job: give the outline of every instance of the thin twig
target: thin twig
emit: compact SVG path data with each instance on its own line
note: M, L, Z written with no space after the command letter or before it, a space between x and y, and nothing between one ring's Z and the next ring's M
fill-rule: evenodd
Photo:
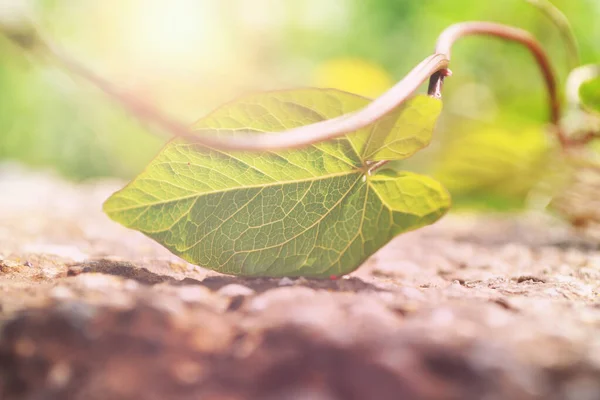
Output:
M448 62L444 56L434 55L427 57L393 87L362 109L339 117L283 131L233 135L229 137L221 136L210 136L203 134L195 134L187 127L151 105L125 93L104 79L54 47L51 47L52 55L72 72L91 82L139 118L153 123L172 134L206 146L229 150L251 150L258 151L292 149L304 147L319 142L334 139L372 124L394 110L405 101L436 71L447 67Z
M472 22L454 25L445 30L440 37L436 54L429 56L409 72L405 77L389 90L360 110L332 119L279 132L256 133L227 136L211 136L195 133L183 124L138 98L126 93L70 56L50 41L43 38L39 33L32 29L36 41L35 46L30 45L25 48L37 50L48 56L68 71L89 81L134 115L144 121L153 123L173 135L210 147L231 150L249 150L258 151L300 148L318 142L334 139L372 124L394 110L414 94L421 84L430 78L430 94L440 98L443 78L450 74L448 68L451 45L460 37L477 34L495 36L523 43L533 52L544 73L551 100L552 122L557 124L559 107L553 75L546 56L541 47L531 35L519 29L497 24L481 22Z
M84 79L97 87L132 114L144 121L152 123L175 136L184 138L198 144L226 150L249 150L258 151L300 148L318 142L336 138L372 124L394 110L407 99L436 71L447 68L448 60L442 55L431 55L421 62L393 87L362 109L336 118L280 132L255 133L226 136L211 136L195 133L182 123L174 119L159 109L140 99L127 93L109 81L82 64L49 40L42 38L40 34L36 33L37 42L35 46L26 46L28 50L36 50L50 58L71 73Z

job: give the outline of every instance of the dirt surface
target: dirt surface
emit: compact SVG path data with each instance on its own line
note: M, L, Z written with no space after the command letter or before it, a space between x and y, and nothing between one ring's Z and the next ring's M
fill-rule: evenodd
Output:
M397 238L374 256L354 275L334 281L275 279L248 280L219 275L185 263L144 236L115 224L101 213L101 202L123 183L106 181L75 185L51 176L2 166L0 176L0 399L25 399L229 399L333 400L338 399L556 399L585 400L600 399L600 246L579 237L558 221L540 215L489 216L449 216L436 225Z

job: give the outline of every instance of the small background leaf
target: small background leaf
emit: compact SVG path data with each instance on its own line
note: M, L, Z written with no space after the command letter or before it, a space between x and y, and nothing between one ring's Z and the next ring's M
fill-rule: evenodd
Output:
M551 142L541 128L535 126L514 128L491 125L474 124L464 126L464 131L448 140L444 145L437 161L433 174L452 194L456 205L470 208L501 209L522 208L530 191L535 187L548 170L547 165L553 155Z
M580 89L580 95L582 102L585 106L590 108L600 113L600 77L583 84Z

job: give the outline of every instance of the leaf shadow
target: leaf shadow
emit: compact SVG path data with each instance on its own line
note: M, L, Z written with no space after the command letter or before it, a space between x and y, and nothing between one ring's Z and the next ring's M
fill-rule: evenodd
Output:
M245 286L259 293L280 287L301 286L317 290L324 290L340 292L387 291L387 290L353 276L336 279L279 278L250 278L222 275L212 275L200 280L189 277L179 280L171 276L158 273L130 262L104 259L97 259L74 264L69 266L67 276L75 276L86 273L97 273L111 275L134 280L140 283L151 286L159 284L167 284L175 286L196 285L204 286L213 291L217 291L226 286L234 284Z
M130 262L124 261L119 261L104 259L98 259L83 262L71 265L68 268L67 276L75 276L86 273L97 273L111 275L131 279L143 284L150 286L163 283L175 283L179 281L170 275L162 275L143 267L138 266ZM199 281L193 280L198 283Z
M236 284L248 287L259 293L280 287L300 286L318 290L324 290L340 292L382 291L388 290L364 281L357 277L351 276L333 280L333 279L285 278L247 278L221 275L207 277L198 283L212 290L216 291L230 284ZM185 279L177 284L185 284Z

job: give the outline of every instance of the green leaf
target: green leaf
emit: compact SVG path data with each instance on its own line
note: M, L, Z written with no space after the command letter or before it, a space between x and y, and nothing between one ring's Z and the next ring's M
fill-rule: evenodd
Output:
M549 164L557 162L553 159L552 144L540 127L520 122L519 127L481 124L461 124L462 132L446 140L431 174L442 183L451 192L454 203L457 207L503 210L524 207L529 193L539 182L542 177L548 174Z
M580 96L583 104L588 107L596 111L596 112L600 112L600 77L590 81L583 84L580 89Z
M383 171L371 176L367 171L372 160L405 158L428 144L441 105L438 100L419 95L374 125L349 134L341 138L300 149L277 152L226 152L179 140L170 142L145 171L126 187L107 200L103 208L110 217L128 227L141 231L186 260L223 273L248 276L298 276L325 277L350 273L368 257L396 235L435 222L449 207L449 196L440 184L430 178L406 172ZM253 95L222 107L198 122L194 127L201 134L231 134L237 132L279 131L336 117L357 110L368 103L368 99L335 90L306 89Z

